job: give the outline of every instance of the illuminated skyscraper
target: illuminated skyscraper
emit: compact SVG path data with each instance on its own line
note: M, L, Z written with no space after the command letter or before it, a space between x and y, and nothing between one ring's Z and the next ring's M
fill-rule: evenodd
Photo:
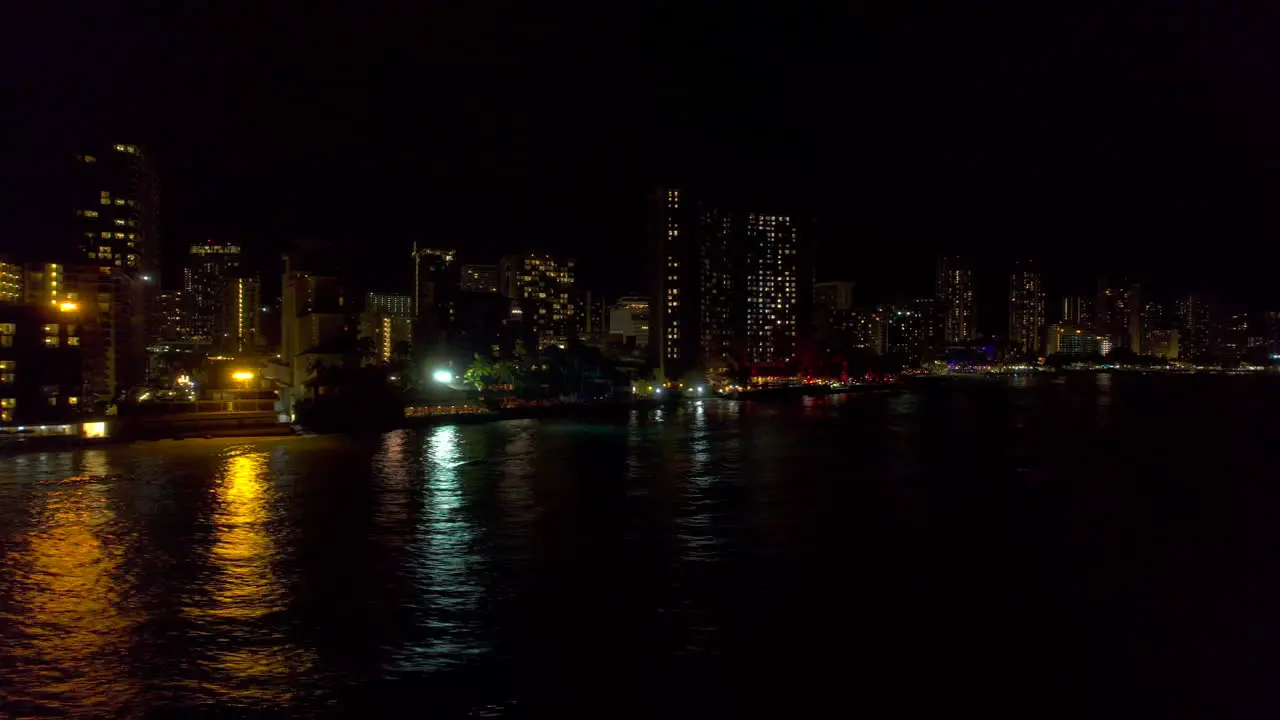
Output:
M777 366L796 360L802 326L801 319L813 302L811 279L802 271L801 228L791 216L727 210L675 188L663 188L653 197L651 226L656 254L654 300L650 342L668 378L689 370L723 368L734 362L760 366Z
M797 348L799 304L799 239L797 227L789 216L750 213L746 217L745 235L746 281L746 357L751 365L780 365L794 359Z
M1009 333L1008 340L1012 352L1019 356L1038 352L1043 345L1041 338L1045 322L1045 297L1040 273L1034 270L1029 263L1018 263L1011 276L1009 295Z
M216 330L216 342L226 352L239 353L252 352L263 340L261 322L261 282L258 278L236 277L227 277L222 282L221 297L218 306L218 324Z
M230 241L217 241L209 239L202 243L193 243L188 248L188 264L184 269L184 282L183 293L190 321L191 335L196 342L212 344L222 337L222 306L225 282L235 277L239 271L241 252L240 244Z
M76 175L70 211L74 213L76 238L79 257L74 259L93 265L121 268L131 275L157 273L159 265L159 188L153 163L140 146L127 144L108 144L92 152L75 156Z
M1093 297L1075 295L1064 297L1061 318L1062 324L1083 328L1091 328L1093 324Z
M189 339L190 333L185 302L181 290L156 293L150 308L151 318L149 324L149 342L156 343Z
M974 277L972 268L958 257L943 257L938 260L936 275L936 296L939 302L942 321L944 340L949 343L958 343L972 341L977 337L976 324L977 307L974 286Z
M1180 357L1194 362L1206 362L1216 357L1217 347L1214 323L1215 319L1214 304L1208 296L1201 294L1192 294L1177 301L1178 327L1180 346Z
M499 265L491 265L467 264L462 266L461 273L461 290L465 292L499 292Z
M690 197L681 189L665 188L653 195L651 227L658 256L657 281L651 303L650 346L656 350L660 367L669 378L709 361L716 363L728 356L734 338L731 316L730 296L734 281L729 262L729 244L733 226L729 215Z
M549 255L529 253L504 257L500 264L500 284L503 294L514 301L519 312L514 314L525 327L532 328L539 346L565 343L579 333L578 313L573 294L575 263L573 259L556 258Z
M384 314L396 317L412 317L413 313L411 296L405 295L383 294L369 292L366 296L364 311Z

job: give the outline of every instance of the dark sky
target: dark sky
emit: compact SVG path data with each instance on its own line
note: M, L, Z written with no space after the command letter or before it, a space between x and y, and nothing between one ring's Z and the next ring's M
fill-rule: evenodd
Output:
M1202 288L1257 306L1280 302L1271 282L1280 155L1276 36L1280 15L1258 3L1072 3L847 3L817 11L799 4L730 3L592 4L571 12L530 3L363 3L342 12L289 3L162 3L148 12L115 10L106 2L0 10L5 105L0 112L6 155L0 245L14 252L41 242L45 171L82 137L104 134L147 145L159 162L164 186L164 240L174 250L201 236L237 237L268 260L296 238L331 239L352 247L354 272L391 290L408 275L402 258L411 242L459 247L467 259L484 262L523 248L575 254L588 287L612 294L646 285L636 273L646 188L662 181L743 188L783 209L820 219L823 246L819 277L856 279L873 293L926 290L936 252L975 254L989 270L988 292L999 291L1004 263L1019 255L1047 260L1052 294L1090 290L1102 272L1170 292Z

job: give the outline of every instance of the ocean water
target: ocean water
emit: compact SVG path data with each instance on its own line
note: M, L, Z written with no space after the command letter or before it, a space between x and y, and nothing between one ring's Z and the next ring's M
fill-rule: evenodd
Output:
M354 436L152 442L0 458L0 717L713 717L764 712L794 715L1093 717L1263 717L1277 714L1273 679L1280 665L1280 421L1280 381L1269 378L1082 375L922 381L885 392L761 403L709 400L602 419L504 422Z

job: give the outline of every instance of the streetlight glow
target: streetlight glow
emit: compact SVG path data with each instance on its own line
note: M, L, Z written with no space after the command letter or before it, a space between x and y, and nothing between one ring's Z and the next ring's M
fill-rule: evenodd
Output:
M437 382L446 384L451 382L453 380L453 376L451 372L446 370L437 370L432 375L433 379Z
M250 380L254 377L254 373L250 371L237 371L232 373L232 379L240 381L245 381Z

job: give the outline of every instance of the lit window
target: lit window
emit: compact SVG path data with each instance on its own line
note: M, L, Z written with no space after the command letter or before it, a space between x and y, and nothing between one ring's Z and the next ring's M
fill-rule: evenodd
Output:
M67 345L72 346L79 346L79 336L71 336L67 338Z
M12 409L16 407L16 399L11 397L7 397L5 398L0 398L0 408Z
M124 219L118 219L118 218L114 220L114 224L118 226L123 226L126 224Z
M47 397L47 401L50 406L56 406L57 404L57 396Z
M56 324L45 324L43 327L45 334L52 335L57 335L59 331L59 326Z
M114 200L114 204L117 205L121 206L126 204L124 199L117 198Z
M82 158L84 162L89 163L93 163L97 161L95 156L89 155L84 155Z
M112 204L110 198L104 197L100 199L100 204L105 205L110 205Z
M71 396L67 398L68 404L73 406L78 405L79 399L77 396Z
M44 342L45 346L50 347L58 347L60 339L56 336L48 336L44 338Z

